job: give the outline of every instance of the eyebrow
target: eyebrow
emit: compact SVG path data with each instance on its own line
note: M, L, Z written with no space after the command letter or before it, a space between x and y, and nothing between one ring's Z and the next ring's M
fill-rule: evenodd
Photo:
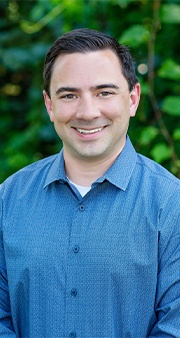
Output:
M119 89L119 87L117 85L110 83L106 84L102 84L95 86L91 87L92 90L101 89L110 88L115 89Z
M96 90L108 88L114 89L118 90L120 88L117 85L110 83L106 84L102 84L95 86L93 86L89 89L94 90ZM81 91L81 89L80 88L72 87L61 87L57 89L56 94L57 95L64 92L74 92Z
M57 95L63 92L75 92L79 90L78 88L72 87L61 87L57 89L56 94Z

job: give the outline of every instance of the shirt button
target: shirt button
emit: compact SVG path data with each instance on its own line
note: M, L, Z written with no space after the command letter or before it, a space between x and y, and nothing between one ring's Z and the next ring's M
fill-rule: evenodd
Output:
M70 333L69 336L71 338L76 338L77 337L76 332L75 333L74 331Z
M77 295L77 289L73 288L71 291L71 296L76 297Z
M84 205L80 205L79 208L80 211L84 211L85 207Z
M73 252L76 253L80 252L79 251L79 246L77 245L76 244L73 248Z

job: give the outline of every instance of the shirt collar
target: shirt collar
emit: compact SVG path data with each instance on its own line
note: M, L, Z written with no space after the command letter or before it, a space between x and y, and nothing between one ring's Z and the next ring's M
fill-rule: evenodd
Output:
M64 167L64 163L63 148L57 156L56 154L55 159L51 165L50 169L48 173L45 181L44 188L50 184L56 181L63 183L67 182L67 179Z
M104 180L108 181L112 184L125 191L127 187L129 182L136 163L137 154L128 136L127 137L126 142L124 147L122 151L112 166L106 171L104 175L97 180L94 184L98 183L102 183ZM48 185L56 181L63 183L68 182L67 179L64 167L63 149L62 149L53 162L49 171L47 177L45 181L44 188Z
M107 170L103 176L96 181L100 183L106 180L110 182L112 184L125 191L128 185L134 169L137 159L137 154L128 136L127 137L126 142L124 147L122 151L112 166Z

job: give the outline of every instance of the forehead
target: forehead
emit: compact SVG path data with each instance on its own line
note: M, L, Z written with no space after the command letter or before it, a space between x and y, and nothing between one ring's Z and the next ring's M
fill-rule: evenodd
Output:
M90 64L92 69L97 67L97 65L102 69L107 67L113 68L115 67L116 69L121 71L121 66L120 61L116 54L112 51L110 49L106 49L104 50L96 51L92 51L84 53L77 53L65 54L59 55L56 59L54 63L53 70L53 72L58 70L65 70L65 68L74 68L78 66L78 69L83 67L84 64Z
M51 81L51 85L59 85L60 82L66 85L70 85L73 81L74 86L77 83L78 86L89 85L94 85L96 81L98 84L104 82L102 83L111 82L124 81L124 84L128 84L122 73L120 61L115 53L109 49L103 50L84 53L79 53L65 54L58 56L55 61L52 73Z

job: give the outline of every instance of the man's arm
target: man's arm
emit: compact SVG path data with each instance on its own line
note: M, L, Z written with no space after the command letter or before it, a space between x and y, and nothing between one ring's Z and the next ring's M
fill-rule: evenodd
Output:
M10 304L9 293L8 285L6 268L4 254L3 240L2 225L2 207L1 190L1 186L0 189L0 336L4 338L16 338L16 335L13 328L12 321Z
M162 213L161 222L160 220L161 226L159 240L159 263L158 280L155 309L157 316L157 322L151 332L149 338L160 337L169 337L180 338L180 202L180 195L176 195L175 199L171 199L166 207L166 211ZM176 207L174 208L175 203Z
M11 314L9 296L8 286L5 269L4 272L2 266L0 269L0 336L3 336L3 338L10 338L10 337L14 338L17 336L16 335L13 328ZM0 257L2 253L3 252L0 252ZM1 261L1 257L0 259Z

